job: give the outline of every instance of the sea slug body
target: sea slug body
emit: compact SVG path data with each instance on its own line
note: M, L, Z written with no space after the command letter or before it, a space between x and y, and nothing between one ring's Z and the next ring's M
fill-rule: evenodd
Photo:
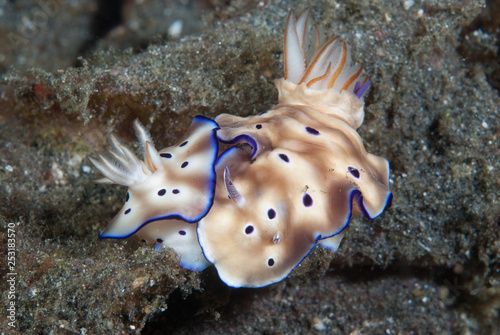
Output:
M389 189L389 162L367 152L356 129L361 126L364 116L363 95L370 84L367 78L361 78L362 66L352 66L347 44L336 37L321 45L317 27L308 24L311 9L307 8L296 17L293 10L289 14L285 30L284 64L285 76L275 82L279 95L279 104L270 110L255 116L245 117L223 114L211 120L201 116L196 117L187 133L176 145L157 151L143 126L137 121L135 126L144 151L144 161L140 160L112 136L113 149L111 157L101 156L89 159L104 176L99 181L115 183L129 187L124 207L101 234L101 238L124 238L135 233L151 245L171 247L181 256L181 266L201 270L213 263L224 283L233 287L261 287L283 280L317 244L337 251L351 218L361 214L370 219L378 217L391 203L392 195ZM316 42L310 43L307 36L310 26Z

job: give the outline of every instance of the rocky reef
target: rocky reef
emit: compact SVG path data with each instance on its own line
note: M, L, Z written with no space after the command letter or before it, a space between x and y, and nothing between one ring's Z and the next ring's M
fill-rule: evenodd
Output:
M48 334L193 334L288 334L292 333L367 334L394 333L487 334L500 332L500 269L499 254L500 220L499 27L493 18L498 14L498 1L485 4L475 1L403 1L390 5L383 1L209 1L117 1L115 7L103 8L96 0L81 5L56 0L43 2L29 1L0 2L2 18L0 44L0 220L2 228L0 251L5 256L0 268L3 311L15 304L15 322L6 317L0 320L1 333ZM95 176L85 155L105 148L110 131L129 144L135 143L132 122L137 118L149 129L159 148L174 144L198 113L212 118L224 112L243 116L260 113L276 104L278 96L272 80L282 76L283 27L290 7L300 10L310 4L317 24L330 34L337 34L350 43L354 61L362 63L373 84L365 97L366 118L359 131L369 152L388 158L391 164L392 207L374 221L359 218L351 221L348 234L336 253L317 247L285 281L262 289L230 289L222 283L213 267L199 273L182 268L174 251L158 252L135 239L99 241L98 234L121 206L126 189L92 183ZM15 249L15 264L8 263L7 256ZM103 17L116 18L105 26Z

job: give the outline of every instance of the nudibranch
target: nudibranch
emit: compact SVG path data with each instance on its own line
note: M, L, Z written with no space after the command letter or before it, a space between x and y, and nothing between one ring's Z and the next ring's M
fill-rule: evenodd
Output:
M108 157L101 155L95 158L89 156L89 160L104 176L96 181L128 186L128 190L123 208L111 221L105 230L100 234L100 238L125 238L135 233L149 244L155 244L157 248L164 246L171 247L181 255L181 265L190 269L205 269L208 265L197 240L195 223L205 216L212 205L215 185L215 174L214 167L219 147L216 133L218 126L214 121L202 116L196 116L184 137L175 145L157 152L147 131L137 120L134 125L144 154L144 161L139 160L135 155L111 135L113 148L110 152L112 156Z
M104 176L99 180L129 186L124 207L101 234L101 238L124 238L136 233L148 243L172 248L181 256L181 266L201 270L213 263L222 281L233 287L262 287L282 280L318 245L334 250L338 249L350 219L361 214L370 219L378 217L391 203L392 195L389 189L389 164L386 159L367 153L356 130L364 120L363 96L370 84L366 77L361 79L362 66L352 66L348 45L335 36L321 46L318 27L308 24L310 11L308 7L296 17L292 9L286 23L284 49L284 78L275 81L279 94L279 105L258 115L246 117L223 114L212 120L200 116L196 117L186 135L175 145L157 152L146 130L137 121L135 125L144 153L144 161L140 160L112 136L112 158L101 155L90 160ZM313 43L308 40L308 27L312 27Z

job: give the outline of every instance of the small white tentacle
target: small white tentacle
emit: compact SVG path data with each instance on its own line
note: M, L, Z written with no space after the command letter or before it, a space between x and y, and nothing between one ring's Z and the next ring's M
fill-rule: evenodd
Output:
M146 162L146 153L147 155L146 148L146 143L148 142L152 145L154 146L154 143L149 133L146 129L140 122L137 118L133 124L136 135L140 141L141 148L142 152L144 155L144 159Z
M96 158L89 156L88 157L89 160L96 169L103 174L105 178L109 179L112 182L120 185L129 186L131 184L126 171L121 169L115 164L104 156L99 154L98 155L99 158Z
M302 77L305 71L307 63L304 50L301 45L302 39L298 34L297 29L297 24L294 12L295 11L291 10L287 20L285 31L284 65L285 71L285 78L291 82L298 83Z

